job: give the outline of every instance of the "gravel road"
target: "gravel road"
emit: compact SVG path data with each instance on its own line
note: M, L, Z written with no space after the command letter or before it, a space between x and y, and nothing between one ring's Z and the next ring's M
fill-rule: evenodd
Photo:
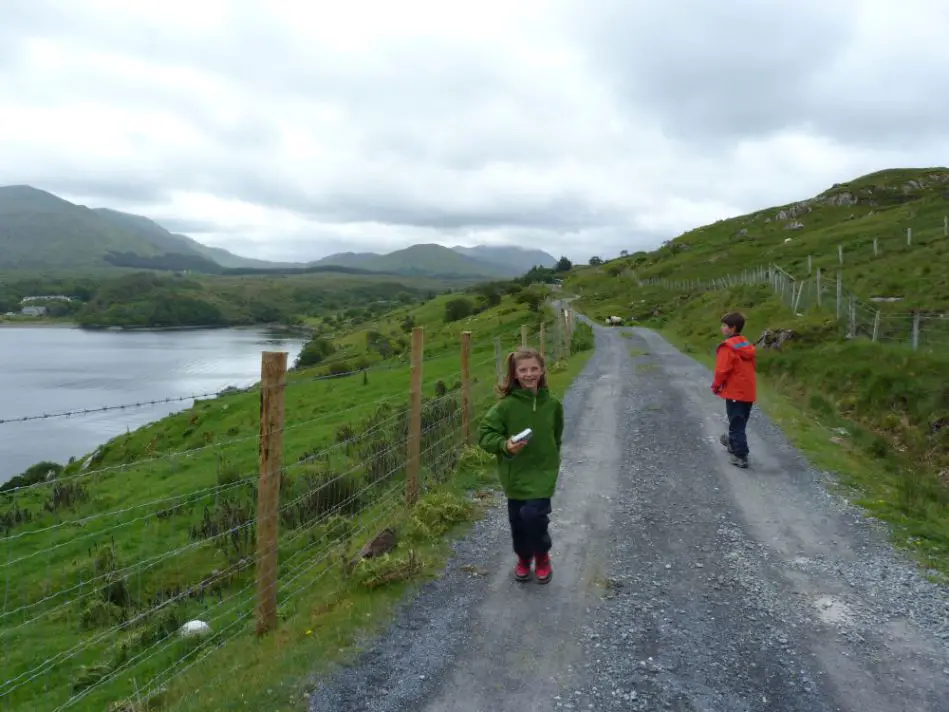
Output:
M709 372L650 331L597 328L597 351L565 397L567 423L561 479L552 516L554 578L549 585L519 584L511 579L512 555L502 501L457 547L446 572L404 605L387 633L366 643L355 663L319 683L310 696L311 711L488 712L544 710L660 710L724 712L764 711L949 712L949 596L888 545L884 529L826 490L828 475L813 470L759 411L753 414L749 431L751 469L733 469L717 440L724 427L723 405L708 389ZM489 571L484 577L468 573L471 566Z

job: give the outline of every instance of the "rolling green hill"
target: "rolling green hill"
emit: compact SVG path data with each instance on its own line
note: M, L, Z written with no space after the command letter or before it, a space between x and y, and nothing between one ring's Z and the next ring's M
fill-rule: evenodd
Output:
M104 208L95 208L95 212L119 228L143 238L163 252L187 254L203 257L225 268L251 268L268 269L297 266L291 263L280 263L242 257L221 248L207 246L187 236L172 233L154 221L145 217Z
M536 264L550 266L555 260L542 251L508 247L483 246L447 248L436 244L419 244L387 254L367 253L341 253L308 263L271 262L239 256L221 248L207 246L187 236L173 233L149 218L105 208L91 209L73 204L44 191L28 186L0 187L0 269L50 271L125 268L217 274L231 270L286 270L336 266L407 277L419 276L458 279L513 277L524 273Z
M939 266L949 261L949 241L945 233L945 219L949 212L949 169L943 168L884 170L833 186L816 197L747 214L688 231L652 253L636 253L608 264L629 266L640 278L709 279L774 262L798 278L808 277L808 256L811 260L811 274L819 268L830 275L842 268L847 287L866 299L876 296L903 296L902 309L919 307L944 309L949 306L949 283ZM907 245L907 228L911 229L911 244ZM843 250L843 265L840 261L838 248Z
M477 245L473 247L453 246L453 250L468 257L481 261L518 274L527 273L532 267L539 266L551 268L557 264L557 259L542 250L530 249L514 246Z
M450 248L435 244L418 244L383 255L372 253L344 253L332 255L312 263L314 265L335 265L360 268L375 271L406 275L431 275L465 277L492 277L515 276L523 271L518 268L507 268L462 255Z
M105 257L109 252L127 252L147 257L159 255L161 251L144 238L114 225L92 210L72 204L53 195L27 186L0 187L0 269L73 269L106 266Z

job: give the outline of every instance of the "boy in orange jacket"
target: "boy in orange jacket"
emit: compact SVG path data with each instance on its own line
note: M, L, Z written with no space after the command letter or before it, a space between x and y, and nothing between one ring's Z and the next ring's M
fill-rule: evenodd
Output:
M721 319L721 332L725 339L717 348L715 373L711 388L714 393L725 400L728 423L728 433L721 436L721 442L731 455L731 464L741 468L747 468L749 451L746 434L746 428L756 396L756 347L741 335L746 319L739 313L729 313Z

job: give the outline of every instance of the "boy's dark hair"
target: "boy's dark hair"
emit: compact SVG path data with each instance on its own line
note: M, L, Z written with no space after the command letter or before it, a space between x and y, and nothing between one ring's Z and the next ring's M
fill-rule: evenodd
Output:
M722 317L721 323L733 329L736 334L740 334L745 326L745 319L743 315L737 312L732 312Z

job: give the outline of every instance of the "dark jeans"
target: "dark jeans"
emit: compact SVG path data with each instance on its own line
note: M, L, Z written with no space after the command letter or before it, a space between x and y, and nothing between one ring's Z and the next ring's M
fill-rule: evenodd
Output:
M552 510L550 498L526 500L508 500L508 511L514 550L519 557L526 560L537 554L546 554L551 549L551 539L548 532L549 516Z
M739 457L748 457L749 451L746 434L746 428L754 403L734 400L726 400L726 412L728 420L728 436L731 453Z

